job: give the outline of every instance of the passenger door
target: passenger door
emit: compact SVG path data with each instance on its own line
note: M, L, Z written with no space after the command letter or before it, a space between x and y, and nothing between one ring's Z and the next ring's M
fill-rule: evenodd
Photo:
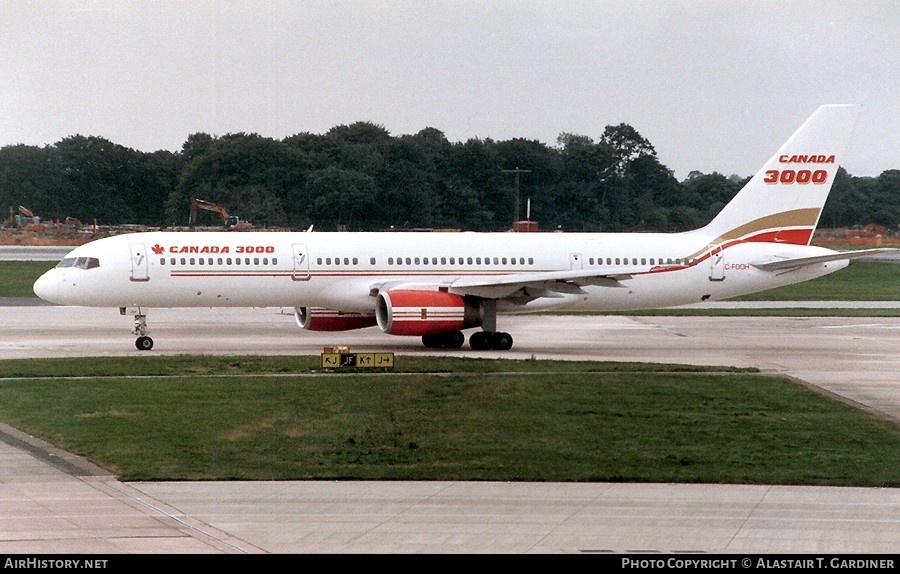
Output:
M130 281L149 281L149 261L146 249L144 244L130 243L131 261L131 272Z

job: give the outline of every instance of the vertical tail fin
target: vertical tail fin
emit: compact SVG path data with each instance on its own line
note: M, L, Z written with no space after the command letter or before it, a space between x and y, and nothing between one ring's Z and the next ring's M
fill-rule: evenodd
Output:
M859 104L822 105L767 162L707 226L698 231L710 236L712 243L720 244L738 241L777 242L805 245L809 244L834 180L859 112Z

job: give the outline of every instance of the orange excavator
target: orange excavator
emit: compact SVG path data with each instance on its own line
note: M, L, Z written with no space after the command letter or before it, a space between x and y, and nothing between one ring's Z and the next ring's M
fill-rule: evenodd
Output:
M20 215L16 217L17 227L31 231L45 231L45 225L41 222L41 218L37 216L29 209L20 205L18 209Z
M197 210L203 210L218 213L222 218L225 228L231 230L238 230L247 228L252 226L247 222L241 221L239 217L235 215L230 215L225 208L215 203L200 199L192 199L189 216L189 223L192 228L196 224Z

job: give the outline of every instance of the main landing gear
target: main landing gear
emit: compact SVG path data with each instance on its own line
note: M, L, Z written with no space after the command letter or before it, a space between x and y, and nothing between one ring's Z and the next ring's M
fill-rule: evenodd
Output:
M508 333L497 331L497 300L485 299L481 302L483 322L482 323L482 331L473 333L470 337L470 347L474 350L510 350L513 344L513 337Z
M472 334L469 339L470 347L474 350L508 350L512 347L513 341L511 334L503 332L494 332L480 331ZM422 339L424 345L429 348L448 349L454 349L462 347L465 340L464 334L460 331L452 331L454 332L424 335Z
M422 336L422 341L425 346L429 348L460 348L465 341L465 335L460 331L451 331L453 332L429 334Z
M496 332L480 331L473 333L470 337L470 345L473 350L507 350L511 349L513 342L512 336L508 333L502 332Z
M146 318L146 314L142 314L139 309L133 312L134 318L134 325L131 333L138 336L135 342L135 345L138 350L145 351L150 351L153 347L153 341L151 337L147 336L148 328ZM126 308L120 308L120 313L124 315L126 312Z

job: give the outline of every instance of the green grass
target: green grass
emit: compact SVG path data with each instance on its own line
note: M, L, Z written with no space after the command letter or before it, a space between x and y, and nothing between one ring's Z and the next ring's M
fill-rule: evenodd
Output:
M0 373L26 372L29 378L0 380L0 420L89 457L128 480L240 480L312 479L680 482L878 486L900 487L900 428L782 378L737 369L580 362L482 360L397 357L397 372L382 374L349 373L315 374L317 357L254 357L226 358L185 356L173 358L131 358L68 360L0 361Z
M0 297L36 297L32 290L32 286L35 280L46 271L56 266L58 262L38 261L0 261Z
M173 356L91 357L80 357L45 359L12 359L0 360L0 378L75 377L139 377L156 376L179 377L245 375L311 374L322 372L319 356L252 356L228 357L208 355L177 355ZM465 373L602 372L606 373L615 372L758 372L753 368L629 362L522 360L507 360L430 356L415 357L402 356L402 371L406 373Z
M847 268L834 273L805 282L786 286L738 298L737 301L777 301L806 300L829 301L851 300L862 301L900 301L900 263L892 262L862 261L852 261Z
M721 317L751 316L756 317L900 317L900 308L813 308L795 307L797 308L766 308L756 309L718 308L696 309L685 308L665 309L639 310L623 312L611 312L595 313L599 315L657 316L698 316Z

